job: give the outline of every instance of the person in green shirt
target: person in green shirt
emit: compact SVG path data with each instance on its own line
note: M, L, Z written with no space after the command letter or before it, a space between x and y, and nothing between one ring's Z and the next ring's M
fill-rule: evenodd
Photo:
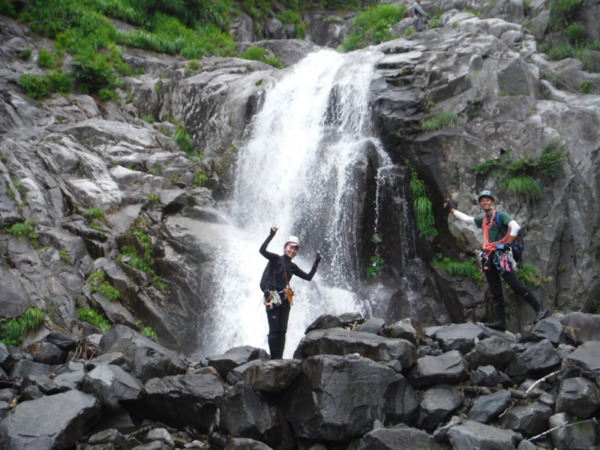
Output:
M505 316L505 307L501 282L501 278L536 311L535 324L549 315L549 310L542 308L540 303L531 291L519 281L515 273L515 266L512 247L519 233L520 227L517 222L504 212L495 211L495 198L492 192L486 189L478 194L478 202L483 212L483 216L475 218L456 210L448 198L444 204L444 208L458 219L468 224L475 225L483 230L483 250L481 254L482 268L489 286L494 302L496 315L495 320L484 324L490 328L502 331L506 331Z

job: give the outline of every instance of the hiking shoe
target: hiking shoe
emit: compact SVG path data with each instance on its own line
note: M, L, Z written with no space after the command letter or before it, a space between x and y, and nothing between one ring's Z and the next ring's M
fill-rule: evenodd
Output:
M534 323L536 323L548 317L550 314L549 310L545 309L541 309L543 310L538 311L536 316L534 320Z
M503 332L507 330L506 329L505 321L500 320L496 320L496 321L484 323L485 326L492 329Z

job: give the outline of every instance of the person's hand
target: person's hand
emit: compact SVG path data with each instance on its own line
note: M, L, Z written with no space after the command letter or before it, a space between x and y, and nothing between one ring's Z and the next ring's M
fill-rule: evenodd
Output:
M443 206L444 206L444 209L450 214L454 208L454 206L450 200L451 199L446 199L446 201Z
M318 260L319 262L322 258L322 255L320 251L320 250L317 249L316 252L317 257L316 255L317 262Z
M270 231L270 235L271 237L275 236L276 233L279 228L279 226L277 225L275 225L271 227Z

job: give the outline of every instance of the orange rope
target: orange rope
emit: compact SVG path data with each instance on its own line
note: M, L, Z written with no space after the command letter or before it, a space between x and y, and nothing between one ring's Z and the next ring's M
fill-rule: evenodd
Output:
M497 213L494 211L490 220L488 220L488 215L484 216L483 221L482 227L483 231L483 250L486 257L496 249L496 244L500 243L505 245L510 235L510 228L508 229L506 234L501 240L493 242L489 242L489 229L493 226L494 220L494 215Z

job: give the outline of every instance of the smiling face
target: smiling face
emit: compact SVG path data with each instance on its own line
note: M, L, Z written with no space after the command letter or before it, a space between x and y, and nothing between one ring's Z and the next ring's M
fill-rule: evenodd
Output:
M285 255L292 259L296 256L298 249L298 245L296 245L292 243L288 243L284 248L284 251Z
M479 201L479 205L486 214L492 210L494 206L495 203L491 198L483 196Z

